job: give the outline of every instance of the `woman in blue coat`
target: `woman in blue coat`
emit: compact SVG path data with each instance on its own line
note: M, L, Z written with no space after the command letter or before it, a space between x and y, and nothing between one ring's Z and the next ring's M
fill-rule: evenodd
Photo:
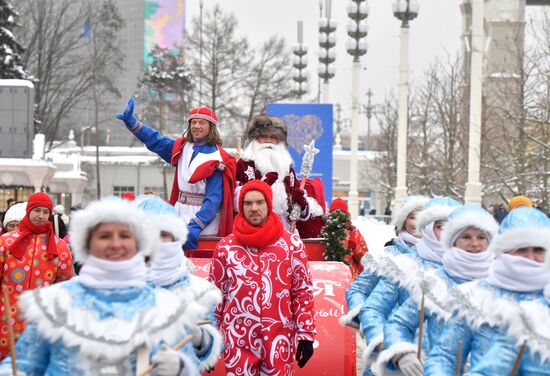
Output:
M449 290L455 285L475 279L487 277L489 266L492 260L492 254L486 251L489 245L489 241L495 236L498 230L498 225L494 219L488 212L476 205L464 205L456 208L449 216L441 234L441 242L446 250L442 258L442 267L430 266L423 270L422 274L410 277L419 279L419 283L407 283L406 286L413 289L408 291L411 296L405 303L395 310L384 326L384 350L378 358L377 368L382 368L388 365L397 365L406 376L419 376L423 375L421 362L417 357L417 344L415 338L419 325L420 309L422 297L424 295L424 308L427 321L424 347L428 349L437 339L450 315L444 307L444 303Z
M159 250L148 271L148 280L156 285L169 290L177 295L180 301L191 301L200 305L207 314L202 318L211 322L200 325L192 325L186 329L193 335L193 347L200 362L199 367L200 371L208 371L216 364L223 349L223 340L215 325L214 311L216 306L222 301L221 293L215 285L205 279L192 274L195 270L193 263L183 255L182 246L186 241L188 232L184 221L179 217L175 208L157 196L151 195L140 195L135 199L134 203L145 212L158 230L161 241Z
M487 278L462 284L451 289L446 307L454 314L443 330L425 365L425 375L445 375L454 374L456 369L464 370L465 359L469 356L471 366L468 375L510 375L520 351L517 340L512 339L511 335L520 324L543 325L542 321L524 322L521 312L521 307L543 299L543 289L550 281L550 272L544 268L543 262L550 243L550 219L535 208L521 207L511 211L501 223L498 234L490 244L488 251L494 253L496 258L491 264ZM543 358L531 341L527 340L524 353L516 370L516 375L550 375L550 366L547 353ZM460 365L457 360L459 352L461 360Z
M364 302L370 294L378 282L379 278L377 274L377 263L370 251L366 253L361 260L364 270L351 284L348 288L345 295L348 308L348 313L340 318L340 323L351 327L355 329L359 329L359 312ZM424 205L428 200L426 197L418 195L407 197L399 210L395 212L392 222L395 228L397 236L384 248L384 252L397 253L409 252L410 249L415 247L416 243L420 240L416 235L414 221L417 213Z
M132 204L119 199L109 198L92 203L85 209L74 214L71 223L71 244L77 258L83 265L79 276L63 283L31 291L21 296L20 303L28 325L16 345L17 363L18 370L29 376L41 375L56 376L83 375L134 375L141 372L151 363L157 365L154 374L161 376L199 375L198 363L190 342L178 352L171 347L189 335L186 329L206 314L205 310L193 302L179 300L175 294L146 282L147 269L145 257L153 257L158 247L158 232L154 230L146 215ZM0 366L0 375L11 374L10 359L6 358Z
M450 198L443 197L430 199L416 217L416 232L423 237L417 243L415 249L411 249L398 255L386 254L380 260L378 267L378 273L380 280L363 305L359 315L362 331L368 345L365 354L365 358L378 353L382 348L384 340L383 329L386 322L392 311L406 301L409 295L407 290L403 286L408 274L413 273L418 269L423 269L429 262L417 256L422 251L437 254L440 247L439 240L440 227L450 213L460 203Z

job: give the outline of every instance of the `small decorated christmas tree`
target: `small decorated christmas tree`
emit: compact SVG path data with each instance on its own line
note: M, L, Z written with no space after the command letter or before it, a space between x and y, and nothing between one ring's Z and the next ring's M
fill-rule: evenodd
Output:
M344 242L348 236L347 230L351 230L354 228L349 224L350 218L344 211L337 209L327 215L326 225L321 230L321 236L325 239L321 241L325 249L324 258L327 261L338 261L347 263L346 256L351 254L351 250L345 247Z

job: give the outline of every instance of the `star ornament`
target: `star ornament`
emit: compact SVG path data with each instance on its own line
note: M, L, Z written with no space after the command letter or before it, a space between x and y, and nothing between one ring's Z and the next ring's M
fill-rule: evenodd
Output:
M315 147L315 140L312 140L309 145L304 145L305 154L307 155L311 155L312 156L317 154L320 150L316 148Z

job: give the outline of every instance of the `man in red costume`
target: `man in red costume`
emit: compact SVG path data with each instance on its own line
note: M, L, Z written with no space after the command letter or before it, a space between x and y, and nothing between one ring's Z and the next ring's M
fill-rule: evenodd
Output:
M223 299L215 311L217 322L224 336L225 349L224 356L227 375L291 375L295 352L299 367L303 367L312 355L315 330L315 310L313 304L312 282L304 246L299 237L284 230L282 222L272 209L272 190L267 184L258 180L253 180L242 187L239 198L239 214L235 217L233 233L220 241L214 251L209 278L222 291Z
M289 216L292 210L293 204L299 204L301 211L298 220L304 222L316 217L321 217L324 213L324 209L313 197L309 197L307 192L300 188L300 183L292 166L293 160L287 148L287 129L280 119L264 115L258 115L252 119L245 135L248 142L237 164L237 170L236 177L238 185L235 198L238 196L239 187L251 180L261 180L270 185L273 191L273 209L279 216L286 230L291 229L291 221ZM298 226L306 230L307 225Z
M124 113L115 116L124 122L127 128L150 150L154 152L167 162L176 167L176 171L171 193L170 202L178 211L180 216L188 225L188 237L183 249L195 249L198 242L199 235L210 235L225 236L231 232L233 221L233 199L235 187L235 173L236 163L235 158L228 154L221 146L221 140L216 127L218 119L213 110L207 107L194 108L188 114L187 122L188 128L184 136L175 140L161 135L159 132L142 123L133 115L134 109L134 100L130 99Z

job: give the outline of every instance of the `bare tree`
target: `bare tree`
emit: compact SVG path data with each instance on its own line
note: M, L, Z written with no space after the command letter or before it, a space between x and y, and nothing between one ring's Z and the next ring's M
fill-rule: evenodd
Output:
M290 78L292 71L292 66L290 62L290 54L286 47L284 39L276 36L272 36L261 46L255 54L255 58L252 64L251 70L247 78L243 83L243 92L248 104L247 119L247 123L255 115L262 111L267 103L280 101L293 97L292 87Z
M91 82L91 77L89 73L89 66L83 63L82 57L85 53L85 44L79 41L83 22L87 13L84 5L67 0L58 1L26 0L17 3L21 17L21 26L19 33L26 50L22 57L23 63L35 78L35 133L45 133L47 141L51 141L56 134L62 121L72 106L80 100L90 88Z
M412 191L432 195L443 195L458 198L463 196L466 173L466 149L463 143L465 130L464 123L461 117L461 79L460 58L457 56L446 60L438 59L433 63L425 74L422 82L418 87L412 102L412 109L413 115L410 123L411 145L412 153L409 153L410 186Z

